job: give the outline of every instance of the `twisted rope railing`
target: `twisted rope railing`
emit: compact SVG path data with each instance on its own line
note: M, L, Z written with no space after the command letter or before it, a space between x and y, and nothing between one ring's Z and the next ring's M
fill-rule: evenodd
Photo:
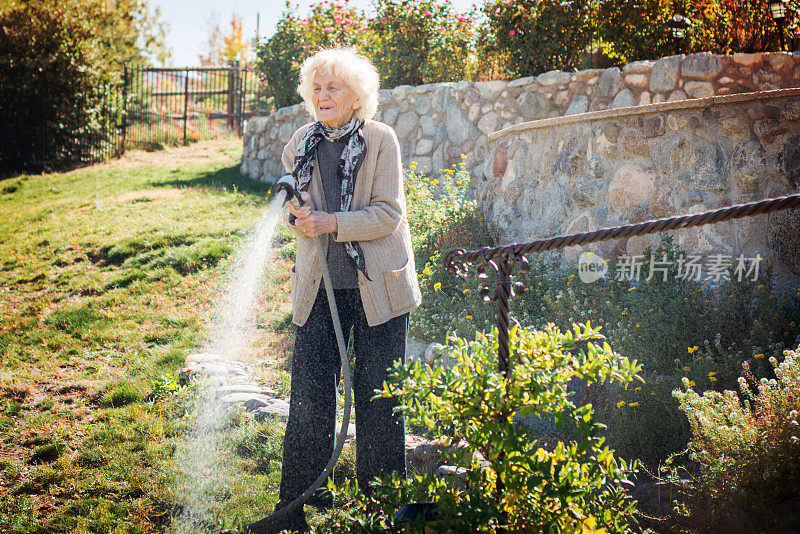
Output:
M520 263L523 274L530 270L525 254L536 253L620 238L639 236L672 230L694 227L800 207L800 193L786 196L737 205L699 213L652 220L588 232L537 240L525 243L483 248L471 251L456 249L447 253L444 259L445 268L457 274L465 274L473 263L480 263L477 269L479 278L486 278L486 268L490 266L496 273L496 287L494 296L490 298L488 287L481 288L480 294L485 301L496 300L498 312L498 367L506 375L508 370L508 336L510 316L509 301L525 289L520 281L511 283L511 272L515 263Z

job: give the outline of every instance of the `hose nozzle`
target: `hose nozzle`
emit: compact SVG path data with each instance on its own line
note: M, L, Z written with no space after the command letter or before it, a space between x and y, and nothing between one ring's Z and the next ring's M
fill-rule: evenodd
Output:
M295 183L292 175L285 175L276 183L275 188L276 195L281 190L286 191L286 200L291 201L298 210L304 203L300 196L300 192L295 189Z

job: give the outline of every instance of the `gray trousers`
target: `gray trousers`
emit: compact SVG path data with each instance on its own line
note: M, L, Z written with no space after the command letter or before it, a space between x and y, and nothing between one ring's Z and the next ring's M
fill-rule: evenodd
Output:
M280 494L281 500L292 500L304 492L322 472L333 451L335 434L336 386L339 380L341 363L325 290L321 286L307 322L297 329L292 364L290 410L285 434ZM334 293L346 342L352 326L354 352L353 385L355 406L357 479L361 490L369 494L369 479L395 471L405 478L406 472L404 417L392 411L398 404L396 399L372 399L375 389L381 389L393 360L404 360L409 313L372 327L368 326L358 289L335 289ZM308 503L315 504L316 498Z

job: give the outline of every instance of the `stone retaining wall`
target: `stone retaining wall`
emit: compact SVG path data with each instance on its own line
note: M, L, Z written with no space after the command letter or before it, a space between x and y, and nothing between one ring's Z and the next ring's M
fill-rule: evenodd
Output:
M700 53L688 56L675 56L631 63L622 68L596 69L571 73L556 71L512 81L466 82L433 84L414 87L402 86L389 90L381 90L381 105L376 119L392 125L398 134L405 164L415 159L419 164L418 168L439 169L459 163L461 154L466 154L468 168L477 173L487 157L487 134L522 122L587 112L687 99L800 86L800 54L774 53L736 54L729 56ZM311 120L302 105L281 109L269 116L252 118L246 126L243 142L242 172L257 180L274 181L284 173L280 160L282 148L296 129Z
M507 240L519 242L687 213L694 213L739 203L800 191L800 88L796 88L677 101L528 122L489 135L490 152L483 170L472 179L477 199L489 218L505 232ZM800 276L800 211L785 211L674 232L679 246L693 254L756 255L776 254L778 274ZM640 254L647 245L656 244L661 237L657 234L598 243L589 248L605 257ZM567 259L573 260L581 250L575 248L564 252Z

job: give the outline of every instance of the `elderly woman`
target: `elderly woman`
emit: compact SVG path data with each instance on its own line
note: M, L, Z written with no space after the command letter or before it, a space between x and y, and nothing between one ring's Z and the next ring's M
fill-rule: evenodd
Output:
M355 357L353 383L355 402L357 477L360 487L369 492L368 480L395 471L406 476L404 419L393 411L396 399L371 399L375 389L380 389L393 360L404 359L409 312L421 303L407 217L400 149L396 134L390 126L373 120L378 104L379 75L369 60L349 48L338 48L319 51L302 64L298 90L315 121L298 129L283 150L283 165L293 176L307 204L298 210L287 202L284 220L297 236L296 262L291 273L293 322L298 326L293 354L290 411L285 436L279 509L301 494L321 473L333 451L335 430L335 387L339 380L340 362L314 239L322 235L345 339L352 330ZM326 505L317 495L311 504Z

